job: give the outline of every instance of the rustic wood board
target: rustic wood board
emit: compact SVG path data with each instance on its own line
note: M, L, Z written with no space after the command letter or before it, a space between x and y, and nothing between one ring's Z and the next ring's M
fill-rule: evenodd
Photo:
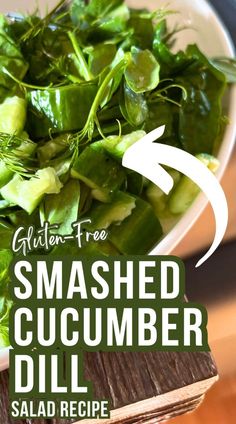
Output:
M205 393L217 379L217 370L211 355L207 353L170 353L164 352L142 353L99 353L84 353L84 376L86 380L92 381L93 385L94 399L109 399L112 407L111 420L99 420L99 423L151 424L159 422L195 409L202 400ZM0 378L0 424L14 424L8 415L8 372L3 372ZM69 424L73 422L69 420L30 420L26 421L16 421L15 424ZM96 420L82 420L83 424L96 422Z

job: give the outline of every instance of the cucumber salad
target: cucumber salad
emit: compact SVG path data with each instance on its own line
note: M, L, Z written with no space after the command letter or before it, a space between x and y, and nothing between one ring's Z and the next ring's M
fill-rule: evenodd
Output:
M214 172L218 166L217 155L227 121L222 110L222 99L228 84L236 82L236 65L233 59L208 59L196 45L189 45L185 50L174 54L172 49L181 27L170 28L167 16L176 12L162 8L154 11L130 9L123 0L74 0L69 4L63 0L43 19L37 15L0 15L0 347L9 346L8 326L11 301L8 292L10 280L8 269L12 259L11 243L14 232L20 226L40 228L46 222L60 225L54 231L62 235L70 235L73 231L72 224L84 217L92 219L91 230L107 229L109 236L105 242L90 243L79 250L73 242L50 250L49 255L72 254L112 255L146 254L151 250L192 203L199 191L192 182L174 170L168 169L175 182L172 192L167 196L157 187L138 174L122 167L122 157L129 147L155 128L165 124L165 133L159 142L180 148L196 156Z

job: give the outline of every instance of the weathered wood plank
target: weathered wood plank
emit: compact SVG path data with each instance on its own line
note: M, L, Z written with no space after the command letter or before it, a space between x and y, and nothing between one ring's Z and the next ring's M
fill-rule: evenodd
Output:
M85 353L84 358L84 375L85 379L93 382L94 392L94 399L109 399L113 410L111 420L100 420L99 423L145 423L160 422L166 419L194 409L198 406L202 399L204 394L217 378L217 370L210 354L206 353L170 353L164 352L142 353ZM52 420L51 424L69 424L75 421ZM84 420L80 423L92 423L92 420Z
M10 417L9 412L9 373L10 372L7 371L0 373L0 424L48 424L48 421L42 420L28 420L24 421L20 420L15 421Z
M84 358L84 376L86 380L92 381L94 398L101 399L109 399L113 410L111 422L116 423L151 423L154 417L156 422L162 421L166 417L177 415L197 406L206 390L210 387L217 375L217 371L214 362L209 353L171 353L163 352L141 353L116 353L85 353ZM9 401L8 386L9 377L8 372L1 373L0 388L0 424L13 424L13 420L9 417L8 410ZM27 422L18 421L14 424L49 424L44 420L32 420ZM50 424L68 424L73 421L52 420ZM87 420L83 423L91 421Z
M88 353L85 358L85 361L97 361L98 356L103 365L102 369L98 368L95 375L90 369L90 378L94 385L94 392L95 398L106 398L109 392L109 398L112 402L112 409L120 408L126 405L130 404L153 397L202 381L209 379L217 375L216 367L211 357L208 353L178 353L174 352L170 353L164 352L140 353L131 352L129 353L104 353L96 354L95 358L93 353Z
M202 401L203 397L198 398L194 399L187 402L183 402L183 403L179 405L175 405L168 408L161 409L155 412L143 414L143 416L132 418L126 417L125 424L150 424L165 421L169 419L192 411L196 409ZM71 423L71 421L52 420L51 424L66 424ZM86 423L94 424L94 420L87 420ZM121 423L125 421L122 421L117 420L117 423ZM86 422L82 421L81 424Z
M8 385L9 377L8 372L4 372L0 374L0 423L3 424L13 424L13 420L9 417L9 411L8 413L9 403ZM19 424L23 424L23 422L21 421L17 421L14 423Z

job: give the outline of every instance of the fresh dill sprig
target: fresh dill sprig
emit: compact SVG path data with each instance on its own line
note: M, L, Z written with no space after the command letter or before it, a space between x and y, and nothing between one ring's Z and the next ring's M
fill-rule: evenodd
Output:
M125 54L123 58L112 68L110 69L109 73L105 76L100 85L96 96L92 105L91 109L84 127L78 134L77 139L80 141L86 138L90 141L92 140L95 128L97 128L101 136L102 133L97 115L99 108L104 100L104 96L106 96L108 90L111 89L112 82L116 76L120 71L125 69L129 62L129 55Z
M73 47L78 64L78 71L79 69L81 76L86 80L84 81L89 81L93 79L94 77L92 74L86 61L84 55L76 38L76 36L74 32L70 31L68 32L68 36L70 40Z
M27 17L30 26L29 30L25 32L21 38L20 42L24 43L33 38L37 37L39 34L41 32L51 23L52 19L56 13L57 12L58 12L63 5L67 3L67 0L60 0L58 4L42 19L41 19L36 23L32 21L32 17L35 15ZM64 11L62 14L56 17L55 18L56 22L58 22L59 18L66 16Z
M53 87L53 84L51 83L47 86L38 86L26 83L27 82L22 81L17 78L9 71L4 67L2 69L3 74L4 73L21 87L26 88L32 89L35 90L47 90Z
M168 16L173 14L177 14L178 12L175 10L169 10L168 7L164 6L164 7L157 9L151 12L147 11L141 11L143 12L137 11L138 16L144 19L148 19L146 20L152 19L154 22L162 20ZM133 10L133 13L135 17L135 10Z
M183 100L187 100L188 96L187 89L186 91L185 87L179 84L174 83L166 86L151 93L148 98L149 103L155 103L159 101L165 101L173 104L181 108L181 104L170 97L168 95L168 90L173 89L178 89L182 91L182 96Z
M34 143L30 140L21 138L15 135L11 135L4 133L0 133L0 160L3 161L7 168L13 172L25 177L30 178L35 173L36 169L34 165L34 159L28 157L24 151L20 149L23 143Z
M45 76L47 76L51 73L56 71L57 72L66 79L65 80L64 83L67 80L73 83L82 83L83 79L78 76L71 73L68 66L68 57L65 55L58 58L53 60L53 61L49 66L48 73L45 73Z

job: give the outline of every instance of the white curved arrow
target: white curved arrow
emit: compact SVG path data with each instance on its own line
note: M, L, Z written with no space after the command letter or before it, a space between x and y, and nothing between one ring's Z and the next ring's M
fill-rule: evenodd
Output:
M196 267L200 266L213 254L220 244L226 232L228 221L228 207L226 198L223 190L217 179L207 167L202 162L192 155L180 149L170 146L158 143L152 143L164 134L165 126L162 126L147 134L140 140L127 149L123 157L123 166L139 173L157 185L164 193L169 194L174 184L172 177L159 164L170 167L177 170L191 179L204 192L211 204L215 215L216 226L215 237L211 247L201 260L197 263Z

